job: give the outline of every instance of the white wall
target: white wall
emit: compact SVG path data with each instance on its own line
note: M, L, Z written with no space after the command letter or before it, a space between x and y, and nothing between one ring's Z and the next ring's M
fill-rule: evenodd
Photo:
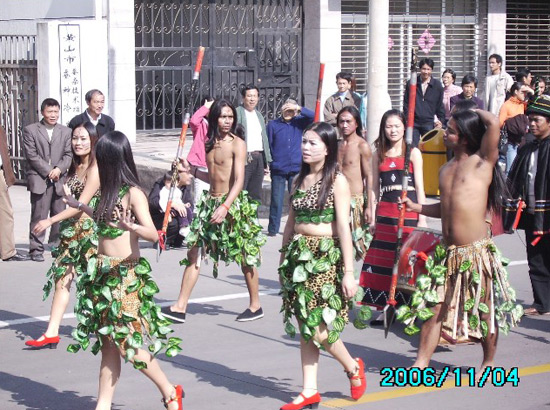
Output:
M38 105L47 97L54 98L61 102L61 74L59 28L59 24L74 24L80 27L80 73L82 97L80 112L83 112L86 107L83 95L90 89L99 89L108 97L108 71L107 22L103 20L81 20L56 20L38 23L37 51L38 69ZM106 98L105 113L110 115L111 111L108 98ZM66 124L73 118L67 115L60 119L61 123Z

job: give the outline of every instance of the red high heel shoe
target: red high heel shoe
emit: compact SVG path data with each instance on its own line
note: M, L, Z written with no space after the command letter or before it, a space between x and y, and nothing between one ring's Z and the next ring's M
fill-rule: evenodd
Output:
M350 390L352 399L357 400L362 397L367 387L364 369L364 362L359 358L355 358L358 365L358 370L355 372L346 372L348 377L350 381ZM360 379L361 384L357 386L353 385L352 381Z
M301 392L300 395L303 400L301 403L297 404L291 402L281 407L280 410L290 410L313 409L317 409L321 400L321 395L317 392L316 394L308 398L306 398Z
M41 335L45 338L42 340L38 340L38 339L26 341L24 345L31 347L35 349L39 349L48 347L51 349L56 349L58 344L60 340L60 337L58 336L53 337L49 338L44 335Z
M174 386L175 390L175 394L171 396L167 399L162 398L161 401L164 405L165 408L168 409L168 405L176 400L178 404L178 409L176 410L183 410L182 400L185 396L185 393L181 385L176 385Z

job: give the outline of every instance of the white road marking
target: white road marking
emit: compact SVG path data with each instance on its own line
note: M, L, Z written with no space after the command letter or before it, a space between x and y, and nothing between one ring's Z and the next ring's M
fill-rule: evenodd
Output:
M198 303L206 303L237 299L246 298L250 295L247 293L243 293L229 294L217 296L190 299L189 304ZM22 324L40 322L48 322L50 317L49 315L47 316L31 317L6 321L0 321L0 328L3 328ZM269 289L260 292L260 295L271 295L278 294L279 290L277 289ZM520 260L516 261L511 261L508 266L515 266L527 264L527 260ZM73 313L64 314L63 319L72 319L76 317ZM173 301L168 302L158 303L158 305L162 307L171 305Z
M218 296L197 298L188 300L190 304L196 303L194 304L207 303L228 300L247 298L249 297L248 292L244 293L228 294ZM49 315L47 316L33 317L4 321L0 321L0 328L3 328L22 324L40 322L48 322L50 317ZM259 296L270 295L276 295L280 291L277 289L267 289L269 290L260 291ZM63 315L63 319L71 319L75 318L74 313L68 313ZM173 301L159 303L156 305L163 307L172 305Z

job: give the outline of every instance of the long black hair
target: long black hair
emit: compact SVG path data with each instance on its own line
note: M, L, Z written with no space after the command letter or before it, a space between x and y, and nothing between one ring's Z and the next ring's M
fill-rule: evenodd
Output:
M139 180L130 144L127 138L122 132L116 131L110 131L101 137L96 146L96 159L98 166L101 191L101 197L96 212L97 220L104 218L110 219L116 204L120 188L124 185L139 187Z
M210 109L208 117L208 128L207 135L208 139L205 144L205 149L207 153L211 151L220 135L219 130L218 121L224 107L229 107L233 114L233 123L230 130L231 133L236 135L244 140L244 131L243 127L237 124L237 113L235 107L231 103L231 102L225 99L219 99L214 102Z
M351 106L346 106L342 108L339 112L337 116L337 123L338 125L339 121L340 118L343 113L347 112L352 115L355 121L357 126L356 130L356 134L360 137L363 138L363 131L361 117L359 110L354 106L353 105Z
M382 117L380 124L379 133L378 139L374 143L380 163L382 163L386 157L386 153L391 147L390 142L386 135L385 129L387 121L389 117L394 116L398 117L401 121L403 123L404 133L406 132L406 124L405 117L403 112L395 109L392 109L385 112ZM406 155L405 154L405 149L406 145L405 140L405 133L402 140L402 156Z
M455 122L456 128L459 138L466 140L466 150L471 154L476 152L480 149L482 139L487 129L480 116L473 111L469 110L455 112L450 116ZM492 175L492 180L489 188L487 205L487 209L497 213L501 209L503 198L509 197L504 177L497 161L495 164Z
M95 146L99 138L96 128L89 120L83 123L76 126L72 131L73 132L79 128L84 128L89 135L90 141L90 154L88 164L88 168L94 164L95 160ZM79 156L75 155L73 150L72 162L67 175L71 176L76 173L76 169L81 163L81 159Z
M337 172L339 170L338 159L338 147L337 132L333 126L325 122L315 122L308 126L304 131L304 135L309 131L313 131L321 138L327 149L327 153L322 171L321 184L317 205L320 210L324 209ZM297 190L301 185L304 179L310 172L310 166L302 160L301 168L294 186Z

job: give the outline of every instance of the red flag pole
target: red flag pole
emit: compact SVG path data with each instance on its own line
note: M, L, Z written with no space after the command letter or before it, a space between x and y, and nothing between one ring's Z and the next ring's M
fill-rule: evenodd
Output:
M401 204L406 199L408 190L408 184L410 157L413 135L415 111L417 81L416 66L417 68L416 53L416 48L413 48L409 86L408 117L405 138L406 147L405 152L404 170L403 172L402 183ZM390 327L394 319L396 310L395 308L396 304L395 295L397 283L399 258L401 249L406 207L403 205L400 210L398 222L397 240L392 273L392 277L387 304L384 309L384 323L385 337L387 337Z
M316 107L315 106L314 122L318 122L320 119L321 99L322 89L324 77L325 63L320 63L319 75L317 92Z
M192 107L196 97L197 87L205 51L205 47L200 46L199 49L193 75L191 85L191 90L189 98L187 102L181 131L175 160L172 165L172 176L169 193L168 202L166 208L162 226L162 229L158 231L159 239L159 244L157 258L160 254L160 251L165 249L165 244L167 228L169 222L169 218L171 210L174 193L177 186L178 178L177 164L179 159L183 152L188 128L190 120Z

